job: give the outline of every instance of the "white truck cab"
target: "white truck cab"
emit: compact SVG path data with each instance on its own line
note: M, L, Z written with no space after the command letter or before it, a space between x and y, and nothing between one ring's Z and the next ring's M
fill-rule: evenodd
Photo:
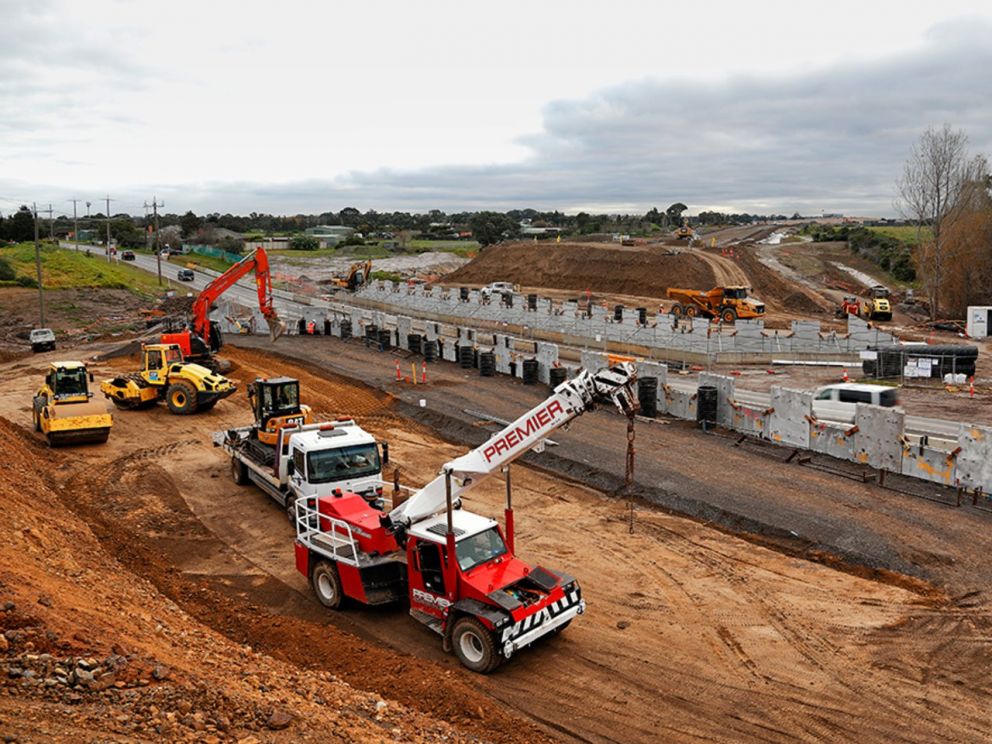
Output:
M372 504L381 508L383 458L375 438L352 419L341 419L330 422L300 426L292 426L281 429L275 447L264 444L253 436L254 426L215 432L212 441L231 455L232 479L239 485L254 483L286 509L288 515L294 514L294 504L297 499L308 499L332 495L335 491L359 494Z
M481 289L480 294L484 297L490 297L495 294L500 295L512 294L515 290L514 284L510 282L492 282Z

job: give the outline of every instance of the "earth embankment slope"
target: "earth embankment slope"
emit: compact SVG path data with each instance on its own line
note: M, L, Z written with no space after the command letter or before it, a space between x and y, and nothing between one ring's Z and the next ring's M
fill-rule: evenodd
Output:
M528 287L539 287L645 296L664 297L667 287L707 288L714 285L714 274L711 267L691 253L667 254L665 248L657 246L613 246L606 244L516 242L491 246L485 249L471 262L444 278L446 283L463 284L484 284L494 281L508 281Z

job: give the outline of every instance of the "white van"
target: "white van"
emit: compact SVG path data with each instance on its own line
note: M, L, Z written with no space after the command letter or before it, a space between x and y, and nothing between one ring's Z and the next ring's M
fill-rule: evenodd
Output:
M858 403L887 407L897 407L900 402L897 388L880 385L857 383L840 383L822 387L816 390L813 401L813 413L816 418L830 421L851 422L855 420L856 407Z

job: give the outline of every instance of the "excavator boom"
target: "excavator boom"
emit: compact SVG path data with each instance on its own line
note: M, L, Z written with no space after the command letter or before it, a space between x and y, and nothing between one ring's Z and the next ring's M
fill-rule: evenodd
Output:
M479 447L447 463L442 469L440 475L389 513L388 520L394 525L406 526L438 513L446 504L446 472L451 474L453 499L529 451L557 430L599 403L612 402L622 414L631 415L635 409L635 395L632 386L636 379L636 370L632 363L625 362L594 374L584 370L574 378L556 387L551 396L507 426Z
M270 336L273 341L285 331L285 325L279 318L274 308L271 278L267 255L264 249L260 248L229 268L206 287L193 303L194 329L202 338L208 339L210 330L209 312L212 305L223 293L229 289L240 279L254 271L259 307L270 329Z

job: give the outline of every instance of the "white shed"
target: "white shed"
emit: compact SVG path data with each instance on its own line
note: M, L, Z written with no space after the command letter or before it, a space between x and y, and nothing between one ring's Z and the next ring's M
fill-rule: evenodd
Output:
M985 338L989 336L992 329L992 306L969 306L967 310L967 322L966 331L969 337L979 339Z

